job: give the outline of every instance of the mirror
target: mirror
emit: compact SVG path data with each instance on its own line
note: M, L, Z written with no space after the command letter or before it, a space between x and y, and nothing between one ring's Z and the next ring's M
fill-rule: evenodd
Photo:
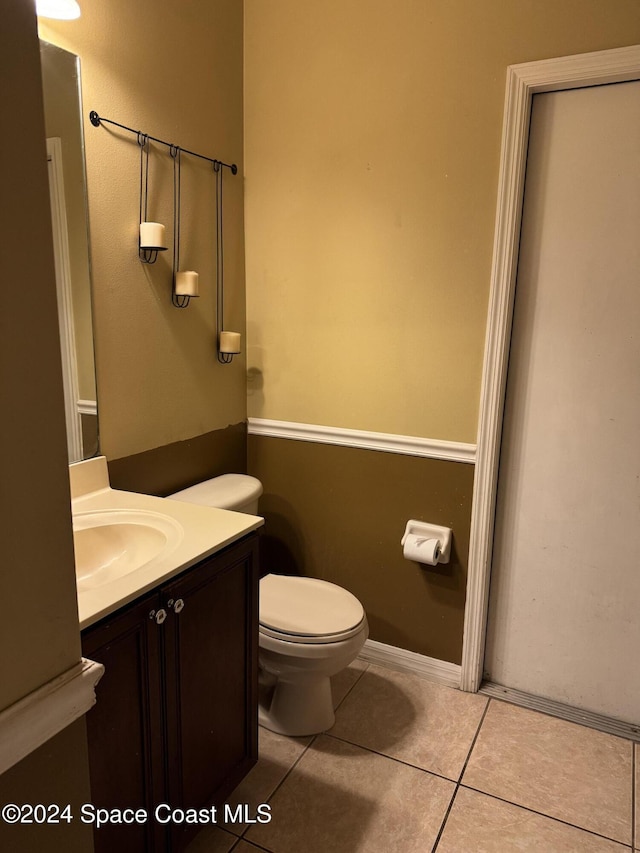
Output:
M93 334L87 204L79 62L78 56L41 40L40 47L43 84L47 149L62 360L69 462L75 462L98 454L98 421Z

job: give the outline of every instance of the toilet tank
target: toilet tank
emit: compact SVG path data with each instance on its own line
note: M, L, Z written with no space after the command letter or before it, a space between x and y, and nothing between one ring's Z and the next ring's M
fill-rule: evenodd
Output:
M258 500L263 490L261 482L256 478L248 475L240 474L225 474L202 482L168 496L170 499L236 511L254 515L258 515Z

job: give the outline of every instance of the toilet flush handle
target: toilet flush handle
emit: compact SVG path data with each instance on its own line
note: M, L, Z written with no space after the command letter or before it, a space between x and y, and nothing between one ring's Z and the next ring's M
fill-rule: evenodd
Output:
M168 600L167 606L169 609L174 611L174 613L179 614L184 608L185 604L183 599L180 598L176 600L172 599Z

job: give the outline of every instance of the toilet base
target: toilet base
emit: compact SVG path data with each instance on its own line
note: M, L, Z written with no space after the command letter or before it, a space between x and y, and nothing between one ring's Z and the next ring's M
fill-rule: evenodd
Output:
M326 731L334 725L335 718L330 678L326 676L316 676L315 678L294 683L278 679L272 691L260 699L258 724L277 733L290 736L302 736L315 734Z

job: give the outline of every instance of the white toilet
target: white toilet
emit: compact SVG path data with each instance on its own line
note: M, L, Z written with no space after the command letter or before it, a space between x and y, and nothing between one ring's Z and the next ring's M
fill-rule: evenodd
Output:
M332 698L330 678L349 665L359 653L368 635L368 623L363 607L356 597L337 585L319 579L268 574L260 580L259 633L259 655L261 690L259 723L272 731L292 736L308 735L330 729L335 720ZM262 492L262 484L256 478L238 474L227 474L203 482L169 496L173 499L258 515L258 499Z

